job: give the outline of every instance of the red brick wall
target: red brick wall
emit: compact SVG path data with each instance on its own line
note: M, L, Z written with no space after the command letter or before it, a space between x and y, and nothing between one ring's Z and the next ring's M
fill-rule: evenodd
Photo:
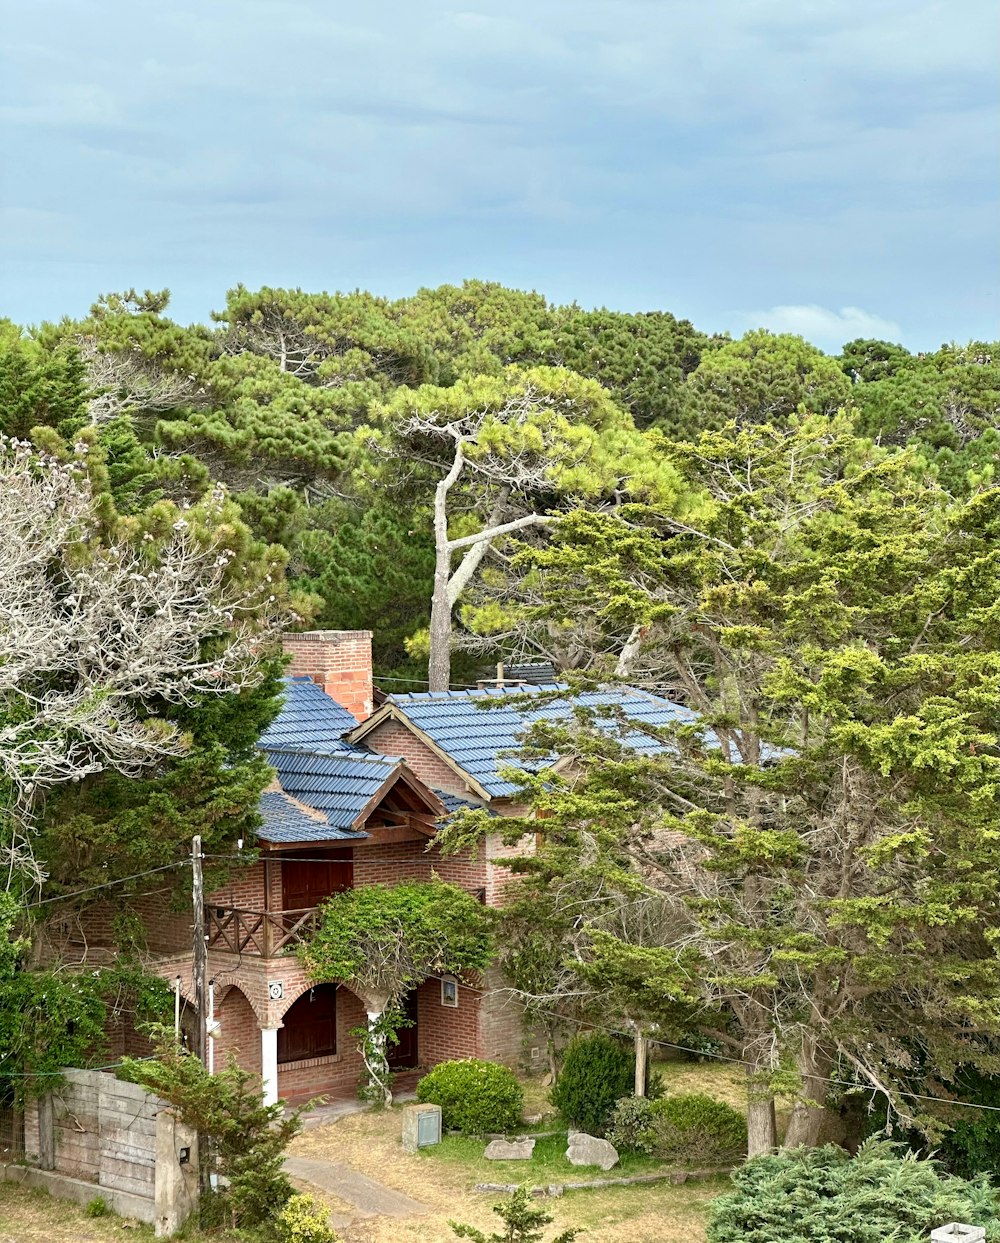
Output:
M350 631L318 630L294 634L283 634L283 647L286 654L293 658L287 672L294 676L309 675L335 700L354 715L359 722L367 719L373 711L373 689L371 631Z
M422 841L379 845L357 845L354 855L355 864L354 877L356 886L376 883L391 884L406 880L430 880L432 872L443 880L473 892L486 886L487 866L483 851L475 859L467 855L442 857L436 850L426 851L426 842Z
M220 1032L215 1041L215 1069L223 1069L230 1053L235 1055L241 1067L256 1074L261 1074L261 1046L260 1027L254 1010L244 993L238 987L230 987L216 1004L215 1016L220 1025Z
M366 1024L367 1018L363 1005L357 996L346 987L342 986L337 989L337 1054L331 1056L278 1066L278 1089L280 1097L293 1103L301 1103L317 1095L328 1095L337 1100L355 1096L363 1068L363 1060L357 1050L357 1039L350 1034L353 1029Z
M265 898L265 867L262 860L249 866L235 867L224 884L206 897L207 904L256 911L267 909ZM272 899L277 891L278 907L272 901L270 909L280 909L280 865L271 865Z
M430 979L420 986L418 993L417 1032L419 1062L422 1068L428 1069L440 1062L454 1059L483 1056L480 1035L480 996L477 989L458 986L458 1008L441 1005L441 983L439 979Z
M465 797L470 793L467 783L431 749L399 721L387 720L371 731L364 739L364 744L380 754L403 757L411 769L429 786Z

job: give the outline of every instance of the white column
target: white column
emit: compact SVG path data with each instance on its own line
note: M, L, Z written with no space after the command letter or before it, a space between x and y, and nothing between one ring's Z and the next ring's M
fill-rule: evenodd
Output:
M261 1058L264 1104L269 1105L277 1103L278 1095L277 1028L261 1029Z

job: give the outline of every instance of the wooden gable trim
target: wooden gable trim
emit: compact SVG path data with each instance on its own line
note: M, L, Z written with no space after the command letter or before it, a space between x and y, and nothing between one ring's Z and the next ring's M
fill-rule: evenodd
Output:
M437 745L434 740L416 725L399 706L393 703L388 703L351 732L348 739L352 742L359 742L380 725L388 721L398 722L426 746L454 772L460 777L470 791L475 793L487 803L494 797L469 773L465 770L446 752Z
M353 829L362 829L368 818L374 813L385 796L397 785L401 783L410 788L425 804L430 815L436 818L445 814L445 806L436 795L402 764L398 764L351 824Z

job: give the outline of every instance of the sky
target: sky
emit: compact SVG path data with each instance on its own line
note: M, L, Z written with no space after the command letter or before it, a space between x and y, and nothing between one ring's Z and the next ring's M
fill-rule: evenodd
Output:
M24 324L83 314L98 294L131 286L172 289L171 314L184 322L205 321L234 284L296 286L312 291L363 288L392 297L474 276L541 291L552 301L627 310L666 309L708 331L743 332L755 326L800 333L828 351L857 336L889 337L915 349L1000 335L1000 110L997 99L1000 8L994 0L699 0L354 0L35 0L6 7L0 69L0 313Z

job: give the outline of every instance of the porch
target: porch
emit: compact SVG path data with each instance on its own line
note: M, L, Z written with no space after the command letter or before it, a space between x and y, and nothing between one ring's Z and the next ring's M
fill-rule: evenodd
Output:
M319 910L317 906L279 911L251 910L211 904L205 907L205 923L208 949L242 956L269 958L285 955L316 928Z

